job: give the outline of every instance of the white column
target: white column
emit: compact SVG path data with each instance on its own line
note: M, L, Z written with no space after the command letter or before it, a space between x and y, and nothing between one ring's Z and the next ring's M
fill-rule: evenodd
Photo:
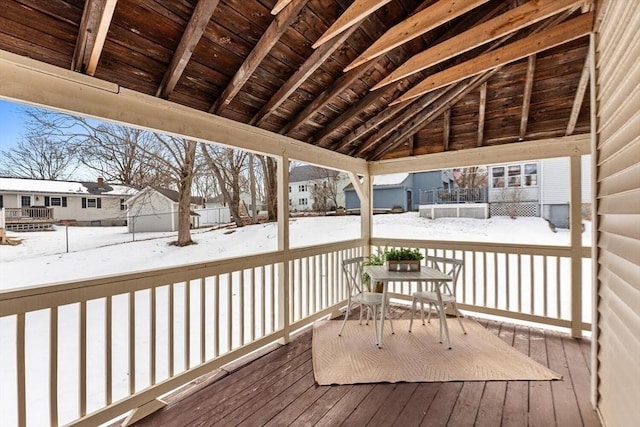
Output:
M573 337L582 337L582 332L582 257L581 253L582 243L581 198L581 159L580 155L574 155L570 157L570 235L571 257L571 332Z
M289 342L290 306L289 281L289 208L288 202L289 162L288 156L284 155L277 158L277 212L278 234L278 250L283 252L283 262L279 265L278 284L279 304L278 315L279 325L283 327L284 336L282 340L284 345Z

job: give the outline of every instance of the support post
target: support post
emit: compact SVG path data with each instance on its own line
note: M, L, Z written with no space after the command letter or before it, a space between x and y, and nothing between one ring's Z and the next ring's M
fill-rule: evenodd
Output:
M283 338L279 341L283 344L287 344L290 339L290 295L289 272L289 198L288 186L289 178L289 158L284 154L277 159L277 189L278 207L277 211L278 229L278 250L283 252L283 262L279 265L278 284L279 303L278 316L278 320L283 330Z
M135 409L128 416L121 425L121 427L127 427L135 423L145 417L149 415L166 406L165 402L159 399L154 399Z
M582 337L582 258L581 249L582 245L581 196L581 155L574 155L570 157L570 229L571 261L571 331L572 337Z

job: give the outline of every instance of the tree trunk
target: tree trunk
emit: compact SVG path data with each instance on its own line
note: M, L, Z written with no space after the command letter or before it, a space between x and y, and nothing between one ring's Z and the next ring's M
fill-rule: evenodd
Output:
M258 212L256 196L256 182L254 166L254 155L251 153L249 153L249 169L250 187L251 203L252 217L252 221L254 224L258 222Z
M180 180L178 184L179 198L179 213L177 246L185 246L193 244L190 233L191 225L190 219L191 191L195 165L196 149L197 146L195 141L185 141L185 157L181 172Z
M268 215L268 221L277 221L277 215L277 164L271 157L265 156L261 158L263 169L263 173L265 181L265 192Z

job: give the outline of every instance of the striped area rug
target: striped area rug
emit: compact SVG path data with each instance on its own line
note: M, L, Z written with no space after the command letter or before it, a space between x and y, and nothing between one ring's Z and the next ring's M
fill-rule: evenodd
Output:
M385 321L385 330L382 349L376 348L372 323L359 325L357 320L348 321L341 338L337 335L342 321L334 320L317 321L314 325L312 350L314 375L319 385L389 382L421 382L519 380L544 380L561 379L561 376L538 363L507 344L472 319L463 319L467 332L465 336L455 319L450 319L448 323L451 336L452 350L439 343L439 325L437 319L432 319L430 324L423 326L419 320L414 321L413 332L408 332L409 320L394 320L395 335L390 334L389 324Z

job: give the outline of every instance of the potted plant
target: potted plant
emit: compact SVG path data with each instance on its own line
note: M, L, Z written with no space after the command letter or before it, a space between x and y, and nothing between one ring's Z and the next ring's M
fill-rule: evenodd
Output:
M377 265L381 266L385 265L385 261L386 251L382 252L378 250L377 254L372 254L365 258L366 259L362 262L362 266ZM363 270L362 275L362 280L365 287L367 291L371 292L375 292L382 293L383 289L383 282L378 282L373 286L371 286L371 281L369 276Z
M400 248L398 249L390 249L385 252L385 258L387 267L389 271L420 271L420 262L424 257L422 253L417 249Z

